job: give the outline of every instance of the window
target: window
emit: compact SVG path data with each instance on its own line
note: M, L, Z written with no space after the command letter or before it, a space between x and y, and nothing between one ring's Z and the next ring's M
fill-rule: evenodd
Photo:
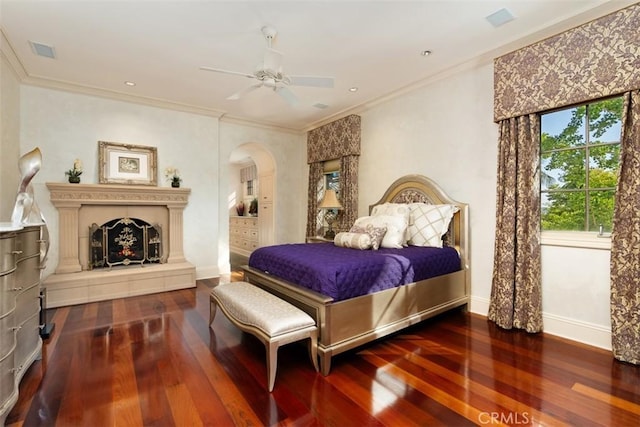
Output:
M621 118L623 101L621 97L616 97L541 115L541 226L543 231L557 230L566 231L583 231L610 232L612 223L615 191L618 171L621 128Z
M247 195L250 196L254 195L253 180L249 180L247 181L246 182L246 187Z

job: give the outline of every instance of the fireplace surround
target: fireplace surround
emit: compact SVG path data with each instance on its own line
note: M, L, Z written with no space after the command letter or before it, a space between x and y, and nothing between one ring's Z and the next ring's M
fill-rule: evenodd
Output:
M195 287L195 267L185 260L183 249L183 210L187 206L190 189L146 186L89 184L47 183L51 202L58 211L58 264L54 272L42 282L47 289L49 307L55 307L165 291ZM140 264L114 267L106 269L90 269L90 236L92 223L103 224L115 218L139 218L151 224L158 224L163 234L163 262L155 264Z

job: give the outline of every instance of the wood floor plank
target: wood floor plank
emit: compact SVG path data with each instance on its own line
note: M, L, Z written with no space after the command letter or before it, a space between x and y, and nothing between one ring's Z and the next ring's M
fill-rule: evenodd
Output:
M604 392L599 391L580 383L576 383L571 389L576 392L580 393L605 403L608 405L613 406L636 415L640 416L640 405L625 400Z
M297 342L280 348L278 370L273 393L266 391L265 346L254 337L239 330L218 312L211 329L208 324L210 289L218 283L214 280L198 281L196 288L53 309L47 314L56 327L52 336L43 344L43 359L33 364L23 378L19 400L7 418L8 426L153 426L214 425L349 426L514 425L640 426L640 367L615 361L610 353L549 335L502 330L483 317L456 310L421 323L392 336L334 358L330 375L325 377L315 372L308 358L306 345Z

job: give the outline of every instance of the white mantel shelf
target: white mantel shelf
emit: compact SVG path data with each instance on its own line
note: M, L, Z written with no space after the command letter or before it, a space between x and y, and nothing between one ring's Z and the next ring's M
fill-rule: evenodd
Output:
M191 190L187 188L179 188L133 185L45 183L49 190L51 203L58 209L58 232L59 258L55 273L46 278L43 283L47 288L48 304L53 307L179 289L195 287L195 267L185 259L183 251L183 215ZM158 223L163 231L163 263L147 265L143 268L135 266L121 268L88 270L89 225L93 222L103 222L120 217L142 218L151 223Z
M191 190L187 188L181 188L146 186L124 185L90 184L45 183L50 192L51 203L55 206L72 206L77 204L108 205L127 205L131 204L142 205L152 205L163 204L178 207L185 207Z

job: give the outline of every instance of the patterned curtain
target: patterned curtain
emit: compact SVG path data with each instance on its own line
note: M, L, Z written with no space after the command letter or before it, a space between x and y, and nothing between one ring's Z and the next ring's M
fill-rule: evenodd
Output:
M623 109L620 164L613 221L611 256L611 301L612 349L615 358L629 363L640 364L640 91L636 90L626 94Z
M343 211L340 211L336 232L343 231L348 231L354 223L358 216L358 164L359 156L355 155L345 156L341 158L340 173L340 201L343 207Z
M508 329L515 328L524 329L528 332L540 332L542 327L540 226L540 177L539 168L540 120L537 113L504 120L500 123L496 219L496 229L493 276L490 305L488 317L500 327Z
M313 236L317 235L318 229L318 223L317 218L319 201L318 200L318 182L323 179L323 162L309 163L308 201L308 208L306 232L306 236Z

